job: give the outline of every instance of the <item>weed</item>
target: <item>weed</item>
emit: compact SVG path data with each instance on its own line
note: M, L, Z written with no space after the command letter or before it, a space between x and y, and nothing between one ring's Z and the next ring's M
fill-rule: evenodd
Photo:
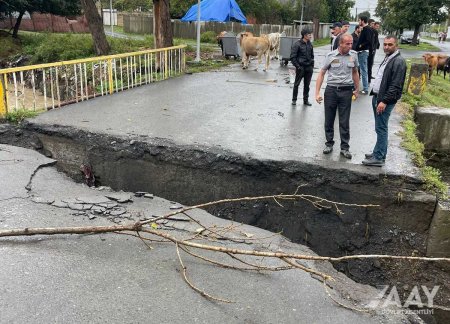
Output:
M23 109L19 109L21 110L17 110L10 112L6 113L5 117L4 118L7 122L15 124L20 124L24 119L28 118L32 118L38 115L39 113L38 111L34 111Z

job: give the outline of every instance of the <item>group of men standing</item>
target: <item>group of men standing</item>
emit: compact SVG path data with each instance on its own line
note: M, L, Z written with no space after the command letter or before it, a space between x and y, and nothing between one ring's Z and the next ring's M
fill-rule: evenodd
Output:
M350 116L352 100L356 100L359 94L369 94L369 87L372 82L372 106L375 122L375 129L377 136L377 142L371 153L367 153L362 163L368 166L384 166L386 157L388 142L388 123L390 115L396 103L401 97L406 74L406 64L398 50L398 39L394 36L386 36L384 40L383 49L386 55L377 72L372 76L372 68L376 51L380 46L378 35L380 24L362 15L359 19L359 25L351 36L348 32L350 25L347 21L335 23L331 26L333 35L331 50L326 56L325 60L320 69L316 83L315 96L317 103L324 101L325 115L325 121L324 125L326 141L323 153L328 154L333 151L334 139L334 122L337 114L339 118L339 129L341 141L339 154L348 159L352 158L349 148L350 132ZM307 106L313 105L309 102L309 88L314 66L314 51L311 42L311 31L304 28L301 32L301 39L294 43L291 49L291 60L296 69L296 74L291 105L297 105L298 88L304 78L303 104ZM327 71L328 77L323 99L319 93ZM360 77L363 89L360 92Z

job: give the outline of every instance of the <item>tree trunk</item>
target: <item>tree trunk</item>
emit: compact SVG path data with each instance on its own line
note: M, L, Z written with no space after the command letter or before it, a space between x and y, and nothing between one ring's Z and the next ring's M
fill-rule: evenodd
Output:
M20 12L18 17L14 26L12 37L15 38L17 38L19 29L22 19L23 16L25 12Z
M155 44L155 48L161 48L173 46L173 35L171 22L169 10L169 0L153 0L154 32Z
M91 34L93 39L94 45L95 50L97 55L106 55L110 52L110 47L107 41L106 36L104 31L103 22L97 10L94 0L81 0L81 4L83 9L84 14L88 23Z
M412 41L412 45L416 46L417 45L418 45L417 39L419 34L420 26L422 25L415 25L413 38Z

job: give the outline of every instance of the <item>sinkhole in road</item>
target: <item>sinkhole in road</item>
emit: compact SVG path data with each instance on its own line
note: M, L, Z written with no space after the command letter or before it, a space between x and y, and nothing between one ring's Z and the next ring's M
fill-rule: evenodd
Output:
M57 160L57 168L79 182L84 181L84 176L80 171L81 164L90 165L96 178L96 184L130 192L143 191L187 205L192 205L228 198L269 195L298 193L308 195L307 200L289 200L277 201L270 199L219 204L205 209L213 215L281 233L293 242L306 245L321 256L340 256L358 254L425 255L429 228L435 207L433 199L417 190L417 185L402 178L384 179L373 175L324 167L319 163L304 163L288 161L265 161L240 156L221 150L179 146L161 141L150 141L130 140L103 134L86 133L78 130L46 131L33 129L29 132L40 144L32 145L44 154ZM435 302L447 300L450 295L448 270L429 263L416 264L383 260L352 260L346 262L334 263L334 267L358 282L375 286L384 285L396 286L403 299L415 285L433 286L436 282L443 283ZM345 205L332 205L321 198L331 201L362 205L374 204L381 207L361 207ZM448 322L448 313L436 311L435 320L444 323ZM13 133L11 145L18 136ZM403 192L401 201L398 192Z

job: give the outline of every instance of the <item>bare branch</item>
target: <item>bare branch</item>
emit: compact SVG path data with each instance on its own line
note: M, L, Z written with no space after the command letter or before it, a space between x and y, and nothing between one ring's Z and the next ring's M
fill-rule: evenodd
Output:
M183 277L185 281L193 290L197 292L204 297L213 300L226 303L233 303L233 301L231 301L224 299L215 297L208 294L202 290L201 290L192 284L189 280L187 276L187 268L185 267L180 255L178 243L176 243L176 248L178 257L182 268L183 276Z

